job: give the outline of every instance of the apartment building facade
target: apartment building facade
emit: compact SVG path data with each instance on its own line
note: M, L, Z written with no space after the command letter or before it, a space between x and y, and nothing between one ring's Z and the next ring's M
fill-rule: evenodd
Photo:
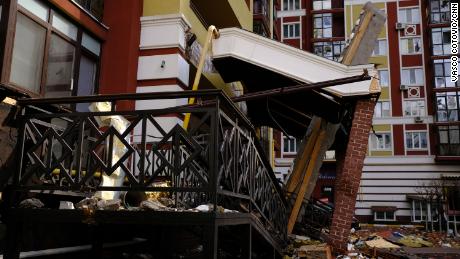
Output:
M441 183L452 185L460 175L459 96L459 83L450 81L450 2L439 0L422 1L411 0L409 1L372 1L373 4L387 15L387 21L377 40L372 57L368 61L374 64L378 70L382 92L375 110L372 130L369 135L369 147L362 175L355 213L357 217L366 222L409 222L418 223L427 219L436 220L437 212L421 199L428 190ZM308 1L284 0L278 12L282 41L324 57L337 61L363 6L368 1L354 0L338 1L330 0ZM288 172L296 150L296 140L279 133L275 134L278 145L275 161L276 170L280 178ZM317 198L328 197L325 191L333 187L333 183L321 184L319 181L316 192ZM454 188L447 195L451 199L450 210L459 206L454 200L458 200L458 189ZM329 169L322 169L324 177L334 178L333 172Z

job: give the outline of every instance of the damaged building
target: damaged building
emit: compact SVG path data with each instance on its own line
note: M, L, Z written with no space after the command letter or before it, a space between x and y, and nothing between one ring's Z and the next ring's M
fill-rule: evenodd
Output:
M338 251L345 250L355 209L375 106L381 94L379 75L368 60L386 16L377 8L367 5L356 19L356 26L349 26L350 40L343 48L340 60L333 61L282 43L286 27L276 19L276 11L287 4L300 10L306 3L297 1L207 0L145 0L127 1L95 0L2 0L0 33L1 85L1 136L2 221L7 227L2 251L6 259L24 256L43 256L43 251L77 257L90 254L98 258L132 258L131 254L148 254L155 258L280 258L288 241L288 235L313 224L329 228L329 233L319 235ZM318 223L325 215L315 215L317 204L310 201L326 152L335 150L334 208L326 212L327 222ZM281 183L275 176L276 131L302 140L286 183Z

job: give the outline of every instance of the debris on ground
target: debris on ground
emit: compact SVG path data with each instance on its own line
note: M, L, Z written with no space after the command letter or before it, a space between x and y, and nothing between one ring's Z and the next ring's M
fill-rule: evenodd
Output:
M30 199L26 199L20 202L19 207L20 208L25 208L29 209L40 208L44 207L44 205L39 199L35 198L28 198Z
M314 240L310 238L305 236L295 235L290 235L289 238L290 243L285 250L283 259L317 258L322 258L326 259L331 258L331 251L330 246L323 242L318 240Z
M379 257L384 258L414 258L420 253L426 254L454 253L460 254L460 237L455 237L444 232L427 232L414 227L367 227L349 234L349 242L351 248L357 252L358 257L347 255L343 255L339 258L375 258Z

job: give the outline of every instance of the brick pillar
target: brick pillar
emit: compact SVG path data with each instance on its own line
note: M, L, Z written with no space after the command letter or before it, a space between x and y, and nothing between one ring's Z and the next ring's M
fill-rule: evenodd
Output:
M367 150L369 134L376 101L375 99L365 99L357 101L354 113L348 142L342 153L338 149L337 160L337 174L335 186L335 208L329 234L328 241L332 246L340 251L345 251L351 227L352 220L354 213L357 195L359 188L363 165Z

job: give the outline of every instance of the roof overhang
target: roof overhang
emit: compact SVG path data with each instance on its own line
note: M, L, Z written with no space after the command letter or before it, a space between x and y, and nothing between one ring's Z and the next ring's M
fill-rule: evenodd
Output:
M374 66L372 64L353 66L347 66L273 40L261 36L238 28L226 28L220 30L220 37L213 42L213 60L231 59L235 59L255 65L291 80L303 83L312 83L353 76L361 75L366 68L371 76L375 74ZM325 90L339 97L356 96L368 95L372 93L371 80L325 88ZM224 80L228 78L236 79L238 73L240 73L237 68L233 67L230 71L219 71L223 76ZM227 74L233 74L231 77Z

